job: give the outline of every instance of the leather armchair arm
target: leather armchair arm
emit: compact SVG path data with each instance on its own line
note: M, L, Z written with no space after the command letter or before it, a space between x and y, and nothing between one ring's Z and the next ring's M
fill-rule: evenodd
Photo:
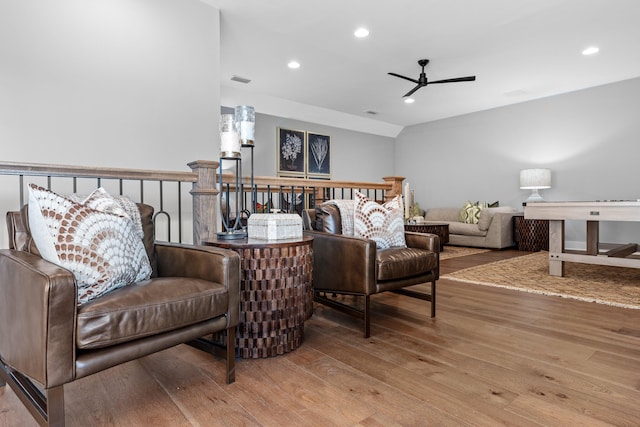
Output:
M407 246L412 248L421 249L426 249L433 252L438 253L440 252L439 236L434 234L425 233L405 232L405 238Z
M240 291L240 264L239 255L231 250L213 247L186 245L171 243L155 243L157 259L158 276L163 277L184 277L197 278L223 284L229 291L229 318L227 327L237 326L239 319Z
M426 249L437 254L438 260L437 267L435 273L436 279L439 279L439 268L440 264L439 255L440 249L439 236L434 234L426 233L405 232L405 239L408 247L420 249Z
M71 272L45 260L40 257L26 252L11 250L0 250L0 355L5 363L42 384L47 388L70 382L75 378L75 323L77 308L77 294L75 278Z
M314 237L313 246L314 268L314 289L319 290L362 293L369 294L375 293L376 273L376 247L375 242L371 240L316 231L304 231L305 234Z

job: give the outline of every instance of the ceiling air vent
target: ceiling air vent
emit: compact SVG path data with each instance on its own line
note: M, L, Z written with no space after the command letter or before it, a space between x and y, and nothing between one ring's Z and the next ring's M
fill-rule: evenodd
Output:
M377 115L378 113L378 112L371 110L365 110L364 113L372 115Z
M234 75L231 78L232 81L234 81L246 84L250 82L251 80L240 76Z

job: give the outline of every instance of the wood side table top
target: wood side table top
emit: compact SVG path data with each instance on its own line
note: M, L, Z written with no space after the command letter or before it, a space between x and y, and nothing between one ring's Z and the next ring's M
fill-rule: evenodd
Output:
M300 238L292 239L266 240L252 238L236 239L221 239L217 238L204 240L202 242L203 245L215 246L227 249L244 248L254 248L267 247L271 248L293 246L307 243L310 244L313 240L313 236L305 236Z
M429 233L438 235L440 242L440 250L442 251L445 244L449 242L449 223L425 222L427 223L413 224L404 224L405 231L411 232L424 233Z

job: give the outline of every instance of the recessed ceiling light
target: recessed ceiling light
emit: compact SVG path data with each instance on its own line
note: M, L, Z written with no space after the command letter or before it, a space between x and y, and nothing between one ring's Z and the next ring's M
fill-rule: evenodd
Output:
M414 103L416 101L412 98L408 98L404 100L405 103L410 104Z
M368 36L369 35L369 31L365 28L361 28L363 27L359 28L354 32L355 37L360 38L364 38Z
M582 51L582 54L588 56L588 55L592 55L598 52L600 48L593 46L587 48Z
M301 66L299 62L295 61L291 61L288 63L288 67L291 69L297 69Z

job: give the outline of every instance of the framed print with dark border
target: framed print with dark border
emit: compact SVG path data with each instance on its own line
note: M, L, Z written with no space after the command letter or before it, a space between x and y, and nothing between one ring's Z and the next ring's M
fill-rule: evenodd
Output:
M277 172L279 176L299 176L305 174L306 156L305 131L281 128L277 128Z
M331 137L327 135L317 134L318 133L307 132L307 176L310 178L325 178L329 179L331 175Z

